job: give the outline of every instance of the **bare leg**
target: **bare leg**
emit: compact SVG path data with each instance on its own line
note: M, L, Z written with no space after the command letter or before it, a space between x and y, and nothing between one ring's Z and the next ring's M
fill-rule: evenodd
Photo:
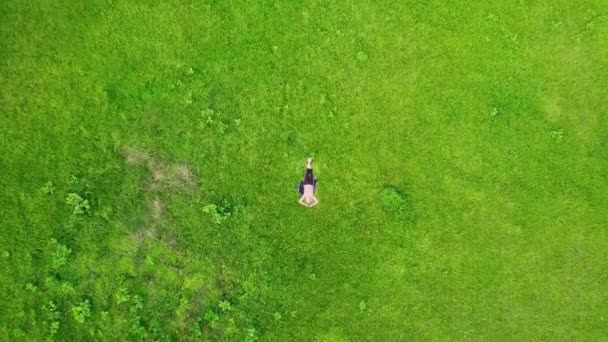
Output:
M307 167L305 171L304 179L303 183L305 184L303 185L314 185L314 179L312 167L312 158L308 158L307 161Z

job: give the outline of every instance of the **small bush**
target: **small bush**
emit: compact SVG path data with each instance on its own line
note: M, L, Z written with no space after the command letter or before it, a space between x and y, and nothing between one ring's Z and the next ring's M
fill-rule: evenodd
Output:
M221 301L220 300L219 306L221 310L225 312L227 311L231 311L232 309L231 303L229 301L225 300Z
M367 305L365 301L363 299L359 304L359 311L362 313L366 311L367 307Z
M73 208L73 215L82 215L88 212L90 208L90 204L88 200L82 198L79 194L75 193L69 193L66 199L66 203Z
M220 318L218 314L211 310L207 310L209 311L206 311L203 318L212 328L215 327L218 323Z
M57 305L51 300L47 301L42 307L42 311L46 319L50 324L49 332L45 340L48 342L54 341L60 326L59 321L61 317L61 313L57 307Z
M58 321L53 321L50 326L49 336L48 334L45 341L50 342L55 340L55 336L59 330L60 324Z
M219 225L225 218L220 215L215 204L209 204L203 207L203 212L209 214L214 222Z
M56 240L52 239L52 243L57 245L54 251L52 256L51 263L52 268L56 270L67 264L70 255L72 250L66 246L58 243Z
M90 305L88 300L85 300L80 303L76 305L71 308L74 319L78 322L82 324L83 324L90 315Z
M197 321L193 323L191 329L191 333L194 338L199 339L202 337L202 331L198 321Z
M47 320L50 321L55 321L59 319L60 319L61 315L55 303L51 300L50 300L42 306L42 311L45 315Z
M203 207L203 211L211 216L213 221L217 224L220 224L225 221L232 216L237 214L245 208L241 205L236 205L229 202L228 200L224 199L221 205L217 205L212 203L208 204Z
M50 181L48 181L41 189L44 194L49 195L54 193L56 189L55 190L54 184Z
M257 331L255 328L250 328L248 329L247 330L247 334L245 340L247 342L253 342L258 340Z

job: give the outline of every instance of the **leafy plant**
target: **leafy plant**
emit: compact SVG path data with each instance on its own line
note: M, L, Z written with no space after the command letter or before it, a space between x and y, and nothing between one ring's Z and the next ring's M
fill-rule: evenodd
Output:
M209 311L206 311L203 317L203 318L212 328L216 326L218 323L220 318L218 314L211 310L207 310Z
M221 205L217 205L213 203L208 204L203 207L203 211L211 216L213 221L217 224L220 224L232 216L242 211L244 207L241 205L235 205L231 203L226 199L224 199Z
M359 51L357 54L357 58L359 62L364 62L368 60L368 55L367 53L363 51Z
M75 193L69 193L66 199L66 203L73 208L73 215L80 215L84 214L88 212L90 208L90 204L88 200L82 198L79 194Z
M258 340L257 331L255 328L252 327L247 329L247 334L245 338L245 341L248 342L253 342Z
M131 305L129 309L129 312L132 314L136 314L140 312L140 311L143 307L143 299L137 294L131 297Z
M231 303L229 301L225 300L221 301L220 300L219 306L221 310L225 312L227 311L231 311L232 309Z
M66 246L59 243L54 239L51 239L52 243L56 245L55 251L53 253L51 263L52 268L56 270L67 264L68 259L72 251L71 249Z
M48 342L54 341L54 339L59 329L60 325L61 324L57 321L52 321L50 327L49 335L47 335L46 340Z
M367 307L367 305L365 301L363 299L359 304L359 311L362 313L366 311Z
M131 297L130 296L129 291L127 287L124 283L124 277L119 277L117 281L119 283L117 291L115 295L117 304L120 305L124 303L129 301Z
M88 300L89 299L87 299L74 306L71 308L74 319L78 322L82 324L83 324L90 315L90 304Z
M198 320L192 324L191 331L191 333L194 338L199 339L202 337L202 331Z
M59 321L61 314L56 305L52 300L47 301L42 307L42 311L46 317L47 321L50 322L50 329L45 341L49 342L53 341L59 329L60 325Z
M209 214L212 218L212 219L216 224L220 224L223 220L224 219L219 213L215 204L211 203L212 204L208 204L203 207L203 212Z
M47 195L52 194L54 193L56 189L55 190L54 184L50 181L48 181L42 188L42 192Z
M63 296L70 297L75 296L77 293L73 286L68 282L64 282L59 285L59 291Z
M72 187L76 187L80 186L81 183L80 178L74 175L71 175L68 179L68 184Z
M209 127L213 127L220 134L224 134L229 127L229 121L228 123L221 119L220 113L216 113L213 109L208 108L200 112L202 121L200 124L201 128ZM240 123L240 119L234 119L234 125L239 127Z
M214 122L213 118L214 114L214 110L210 108L208 108L201 111L201 117L203 120L204 124L209 125L213 124Z
M58 320L61 316L61 314L58 309L55 303L51 300L47 301L42 307L42 312L45 314L48 321L53 321Z
M562 140L563 138L563 130L561 129L556 129L551 132L551 138L553 138L555 140Z
M129 313L130 317L131 325L129 329L129 335L134 339L138 340L142 340L146 338L147 334L146 330L141 321L141 311L143 308L143 299L138 295L133 295L131 298L131 305L129 308Z
M25 334L25 333L22 329L18 328L14 328L11 333L13 339L24 340Z
M88 192L89 186L88 182L86 178L82 178L74 175L71 175L68 179L68 191L74 193L85 194Z

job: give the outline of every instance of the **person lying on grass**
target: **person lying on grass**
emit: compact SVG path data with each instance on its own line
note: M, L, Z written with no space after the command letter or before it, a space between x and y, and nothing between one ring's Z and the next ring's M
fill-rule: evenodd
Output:
M318 201L314 194L316 189L317 179L313 177L312 162L312 158L307 158L307 165L305 173L304 180L298 184L298 191L301 196L299 203L307 207L311 207L317 204Z

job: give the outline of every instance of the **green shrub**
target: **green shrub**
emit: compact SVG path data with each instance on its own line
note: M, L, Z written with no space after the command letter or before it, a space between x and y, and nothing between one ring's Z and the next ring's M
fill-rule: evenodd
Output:
M52 321L50 327L49 335L47 335L46 340L48 342L54 341L56 339L54 339L59 329L60 325L61 324L57 321Z
M55 239L52 239L52 243L57 245L56 246L55 250L52 256L51 264L52 268L56 270L67 264L70 255L72 250L66 246L58 243Z
M225 199L218 205L212 203L208 204L203 207L203 212L209 214L214 222L217 224L220 224L225 221L232 216L236 215L243 210L244 206L240 204L234 204Z
M209 204L203 207L203 212L209 214L214 222L219 225L224 219L218 212L217 207L215 204Z
M144 340L148 335L144 326L141 321L141 312L143 308L143 300L140 296L136 294L131 297L131 305L129 308L130 321L131 323L129 330L129 335L135 340Z
M366 311L367 307L367 305L365 301L363 299L359 304L359 311L362 313Z
M232 310L231 303L229 301L225 300L221 301L220 300L219 306L221 310L225 312L228 311Z
M83 300L85 301L81 301L78 305L72 306L72 308L71 308L74 319L78 322L82 324L84 323L86 319L90 316L90 305L88 300Z
M218 323L220 318L218 314L211 310L207 310L209 311L206 311L203 318L212 328L215 327Z
M46 320L50 323L50 327L49 332L45 340L48 342L54 341L56 335L60 326L59 320L61 317L61 313L57 307L57 305L51 300L47 301L42 307L42 311L45 316Z
M192 325L191 329L191 333L194 338L199 339L202 337L202 333L199 321L195 321Z
M82 215L88 212L90 208L90 204L88 200L87 199L83 199L79 194L75 193L69 193L66 199L66 203L73 208L73 215Z
M115 296L116 296L116 303L119 305L123 303L127 302L130 300L130 296L129 295L128 290L125 286L121 285L118 289Z
M247 329L247 334L245 340L247 342L254 342L258 340L257 331L254 327Z
M61 314L56 305L52 300L47 301L42 307L42 311L48 321L53 321L58 320L61 316Z
M47 195L52 194L54 193L56 189L51 181L48 181L42 188L42 192Z

